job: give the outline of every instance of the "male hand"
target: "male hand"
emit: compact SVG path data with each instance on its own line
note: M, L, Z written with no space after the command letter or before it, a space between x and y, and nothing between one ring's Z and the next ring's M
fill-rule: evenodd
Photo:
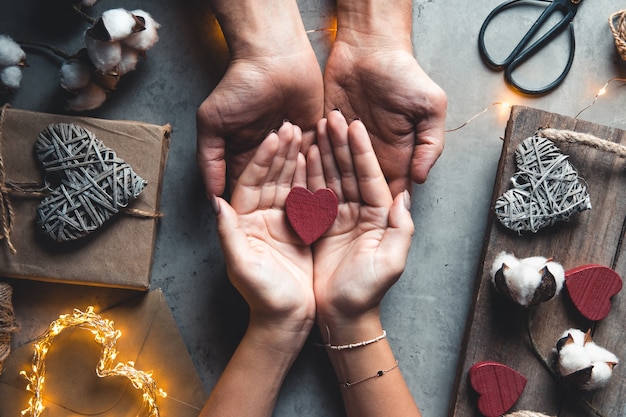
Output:
M348 120L360 119L368 129L377 157L394 196L406 189L411 190L411 180L422 184L443 150L445 117L447 101L444 91L426 75L413 56L411 40L411 1L401 1L402 5L390 5L385 2L345 0L338 3L338 33L326 65L324 76L325 100L325 111L340 109ZM390 9L381 13L380 7Z
M270 131L278 129L284 120L289 120L303 129L303 151L314 141L315 124L323 115L323 90L321 70L304 29L296 2L292 0L213 0L213 6L229 46L231 61L224 77L199 108L197 114L197 161L208 194L222 195L226 186L226 165L232 188L257 147Z

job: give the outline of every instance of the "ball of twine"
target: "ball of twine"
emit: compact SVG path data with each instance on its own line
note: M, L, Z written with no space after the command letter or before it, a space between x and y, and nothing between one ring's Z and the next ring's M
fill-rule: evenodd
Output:
M615 44L619 54L623 60L626 60L626 9L618 11L610 15L609 20L609 25L612 32L615 40Z
M18 326L15 317L12 304L12 289L7 283L0 283L0 374L2 374L4 361L7 359L10 353L10 349L11 335L18 330Z

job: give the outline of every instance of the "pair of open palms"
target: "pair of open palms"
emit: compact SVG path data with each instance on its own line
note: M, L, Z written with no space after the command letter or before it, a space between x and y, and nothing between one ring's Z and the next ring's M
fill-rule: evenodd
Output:
M339 33L322 74L312 48L308 45L286 48L271 54L246 54L236 49L224 78L198 109L198 163L208 195L221 195L225 189L227 164L232 193L231 206L220 199L219 230L231 279L256 313L278 317L297 316L301 319L320 317L355 317L377 307L381 299L403 270L413 229L409 211L403 208L412 181L423 182L442 151L446 100L445 94L423 71L414 58L409 44L393 43L364 48L343 40ZM328 186L339 198L338 218L328 232L311 247L303 245L289 227L283 209L287 193L297 184L313 190ZM347 123L358 118L361 122ZM282 125L276 133L269 133Z
M293 320L294 332L305 322L313 323L316 314L338 320L361 316L377 308L383 296L403 272L413 231L413 225L408 206L408 192L399 193L394 199L379 165L366 129L360 121L348 124L341 112L334 111L317 123L316 144L309 146L306 157L301 152L303 134L298 126L285 122L276 133L270 133L258 148L240 175L233 190L230 204L218 199L218 229L230 278L250 306L253 316L263 318L265 322ZM284 211L285 201L293 186L302 186L314 190L327 187L335 191L339 202L338 214L333 226L312 246L304 245L290 227Z

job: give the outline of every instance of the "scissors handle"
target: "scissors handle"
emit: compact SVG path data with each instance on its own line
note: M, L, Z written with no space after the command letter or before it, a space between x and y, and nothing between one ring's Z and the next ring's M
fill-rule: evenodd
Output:
M527 0L511 0L497 6L487 17L481 27L479 34L479 51L486 64L495 69L505 69L505 79L515 88L521 92L528 94L542 94L554 88L563 81L572 65L575 48L575 40L573 27L571 23L576 13L578 5L583 0L536 0L550 3L541 14L511 52L503 61L496 62L489 54L485 45L485 31L495 17L505 10ZM528 89L521 86L513 80L512 75L513 69L517 67L532 56L569 26L570 36L570 51L568 61L563 71L555 81L544 87L536 89ZM527 45L554 12L562 12L563 16L560 21L529 46Z
M537 88L525 88L513 79L513 71L531 56L536 50L529 51L529 48L515 58L506 66L504 74L505 79L513 88L522 93L530 95L538 95L546 93L557 87L566 77L573 63L575 52L575 40L574 27L572 23L569 23L569 27L570 51L566 65L560 75L554 80L545 86Z

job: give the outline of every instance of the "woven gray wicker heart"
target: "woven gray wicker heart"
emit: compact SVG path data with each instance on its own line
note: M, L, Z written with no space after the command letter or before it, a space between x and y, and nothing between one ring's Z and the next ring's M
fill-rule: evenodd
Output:
M509 229L519 232L524 231L536 232L542 228L552 225L559 221L568 220L574 214L591 208L590 198L587 192L586 186L579 177L577 171L568 160L568 156L564 155L550 140L537 136L533 136L526 139L519 144L515 152L517 171L511 179L513 187L497 199L495 205L495 213L500 222Z
M82 237L99 228L102 224L128 205L130 201L138 197L148 183L135 173L130 165L116 155L114 151L104 145L93 133L78 125L61 123L50 125L39 134L35 146L37 157L42 163L48 179L58 181L59 185L38 206L38 222L45 232L53 239L60 242L72 240Z

